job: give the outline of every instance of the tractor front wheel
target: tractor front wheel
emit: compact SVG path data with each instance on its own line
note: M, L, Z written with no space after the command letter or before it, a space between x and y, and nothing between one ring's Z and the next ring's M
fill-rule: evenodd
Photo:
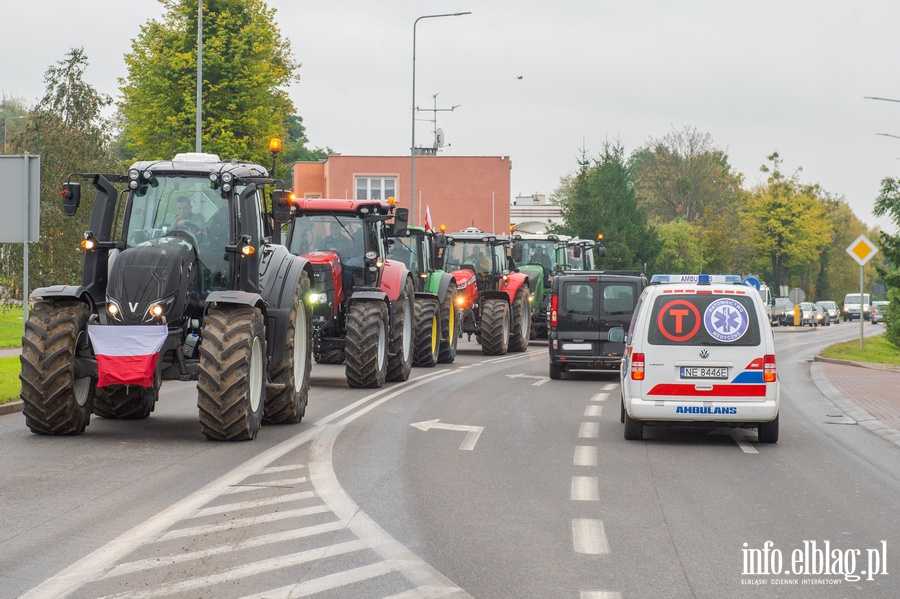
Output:
M438 361L441 363L453 363L456 357L459 333L459 316L456 304L457 300L457 286L452 282L448 287L440 309L441 329L441 336Z
M350 303L347 317L345 372L347 381L350 387L361 388L381 388L386 380L388 344L388 316L387 307L381 300L359 300Z
M421 367L432 367L437 364L439 355L440 328L439 323L439 304L435 301L428 299L423 299L415 301L415 348L413 360L413 365Z
M486 299L483 305L480 331L479 335L483 353L487 355L501 355L506 354L509 348L510 334L510 307L508 302L503 299Z
M509 351L518 352L526 351L528 347L531 333L531 311L528 299L529 291L527 287L523 286L516 292L515 299L511 307L512 313L512 331L509 342Z
M270 373L270 380L276 385L271 397L266 398L264 410L263 422L269 424L292 424L301 422L307 406L310 382L312 334L311 316L303 300L309 293L309 275L304 271L296 288L283 342L284 346L280 364L274 365Z
M391 352L389 352L388 362L387 381L406 381L409 377L413 363L414 325L414 287L411 279L407 278L400 296L395 302L391 302Z

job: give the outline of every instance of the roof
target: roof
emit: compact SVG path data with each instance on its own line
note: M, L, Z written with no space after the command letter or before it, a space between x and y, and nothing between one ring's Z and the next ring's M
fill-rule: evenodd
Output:
M236 179L257 178L268 178L269 174L266 168L252 162L241 162L234 160L222 161L218 155L201 153L185 153L176 155L172 160L139 161L134 163L128 170L164 174L207 175L211 173L231 173ZM144 179L150 179L146 175Z

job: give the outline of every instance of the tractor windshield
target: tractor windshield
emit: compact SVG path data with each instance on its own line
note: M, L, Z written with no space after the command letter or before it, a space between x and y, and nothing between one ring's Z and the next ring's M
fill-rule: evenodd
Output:
M496 259L495 248L489 243L479 240L461 240L457 239L446 249L445 258L446 270L470 269L478 274L492 273L495 269L499 272L504 265ZM502 253L504 246L498 246Z
M521 264L530 265L540 265L544 271L545 277L549 277L554 270L557 263L556 258L556 249L557 245L555 241L547 240L521 240L514 242L522 248L522 260Z

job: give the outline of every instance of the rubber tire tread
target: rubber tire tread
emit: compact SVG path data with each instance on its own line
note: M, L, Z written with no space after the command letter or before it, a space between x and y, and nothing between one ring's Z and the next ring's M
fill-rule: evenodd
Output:
M316 363L327 364L340 364L344 362L345 358L345 351L342 349L328 349L316 353L315 357Z
M758 441L761 443L777 443L779 436L779 424L780 414L771 422L761 423L757 428Z
M401 382L408 380L412 368L415 345L415 327L414 286L411 279L407 278L400 295L396 301L391 303L392 318L391 341L389 349L396 347L398 351L393 354L389 351L387 363L388 363L386 381ZM402 348L403 346L404 323L406 318L411 319L409 353L404 359Z
M387 318L387 307L381 300L362 300L351 302L347 316L345 375L349 386L355 388L382 388L386 378L388 325ZM379 325L383 326L384 336L381 340L384 344L383 350L384 360L382 364L378 364Z
M511 307L512 312L511 317L509 348L509 352L523 352L527 350L531 333L531 310L527 299L528 293L528 287L522 286L516 293L514 301ZM523 335L521 331L523 322L523 318L529 319L528 327L528 331Z
M644 426L642 422L631 418L626 412L624 415L624 438L627 440L642 440L643 438Z
M509 303L502 299L487 299L483 305L480 332L480 338L483 354L488 355L501 355L506 354L509 348ZM503 335L505 327L507 334Z
M270 366L269 379L272 383L279 385L265 401L263 423L268 424L295 424L302 421L308 402L312 358L311 354L312 340L312 331L311 312L304 303L304 298L308 296L310 285L308 274L304 271L296 288L285 332L285 337L281 342L285 345L280 364ZM294 381L294 337L299 315L306 320L306 337L304 341L305 365L302 382Z
M155 381L154 386L147 388L130 385L116 385L98 388L96 390L93 402L93 414L108 419L134 420L147 418L154 410L159 394L159 381Z
M75 435L83 433L90 422L95 381L91 380L91 388L84 406L77 405L74 387L74 362L79 333L87 334L86 326L90 313L88 306L80 302L48 302L40 301L31 308L22 339L21 367L20 378L22 386L20 393L27 427L34 433L49 435Z
M201 431L209 439L227 441L251 440L255 438L261 425L265 395L265 376L262 377L261 401L257 410L252 410L250 399L250 375L253 340L259 337L261 344L264 374L266 370L266 336L263 315L259 309L248 306L224 306L210 308L204 320L200 346L199 376L197 384Z
M437 364L439 353L440 339L434 339L435 335L440 336L439 315L440 305L436 302L429 299L415 300L415 344L413 354L413 365L419 367L432 367Z
M456 305L458 289L455 283L450 283L440 307L440 313L441 341L440 339L438 363L453 363L456 356L458 343L460 322L461 316L457 310ZM451 310L456 311L454 315L453 331L450 330L450 316Z
M551 362L549 365L549 377L554 380L560 380L565 369L560 365Z

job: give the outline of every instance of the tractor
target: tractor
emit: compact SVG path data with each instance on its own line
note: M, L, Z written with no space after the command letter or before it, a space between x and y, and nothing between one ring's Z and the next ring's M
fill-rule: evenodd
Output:
M513 232L511 254L520 271L528 274L532 285L532 334L534 339L548 339L548 317L550 290L555 275L564 269L567 257L566 246L569 237L555 234L533 234Z
M448 234L446 238L447 247L437 266L447 271L458 281L463 281L465 286L458 304L462 311L460 317L462 333L474 334L485 355L496 355L527 350L531 333L530 286L529 276L516 270L507 257L508 237L471 228L461 232Z
M84 253L81 285L55 285L35 290L30 296L37 300L26 323L21 358L21 395L26 424L35 434L70 435L84 433L92 414L110 419L144 419L154 411L162 380L197 381L199 417L202 434L211 440L254 440L262 423L299 423L305 414L309 393L311 332L310 315L305 302L312 272L306 259L291 254L280 242L278 224L290 219L290 207L285 189L273 189L276 183L263 166L201 153L184 153L167 160L135 162L125 174L72 174L63 187L63 209L72 217L81 203L81 185L76 179L89 180L96 191L89 226L81 243ZM270 190L272 212L266 212L266 190Z
M381 388L386 381L406 381L412 368L416 293L412 275L404 263L387 258L386 241L389 236L403 234L409 210L394 207L393 203L377 200L293 199L293 213L289 231L288 246L291 252L309 261L313 272L312 286L309 300L313 316L313 355L318 363L344 363L347 384L355 388Z
M414 275L416 286L416 308L414 353L413 362L415 366L431 367L438 363L452 363L455 359L459 334L457 299L458 282L453 275L436 268L435 264L446 248L446 238L444 234L418 227L407 227L388 240L388 257L392 260L403 262Z

